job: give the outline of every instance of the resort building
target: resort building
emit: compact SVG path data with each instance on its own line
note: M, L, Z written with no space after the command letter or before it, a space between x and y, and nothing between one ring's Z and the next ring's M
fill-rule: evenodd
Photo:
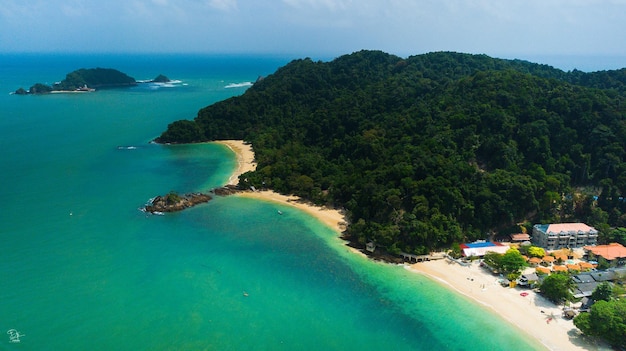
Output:
M588 257L590 253L591 253L597 257L602 257L608 261L611 266L615 266L622 265L626 264L626 247L618 243L612 243L607 245L589 246L584 246L585 253Z
M510 236L511 242L516 243L524 243L522 242L530 241L530 235L525 233L519 233L515 234L511 234Z
M564 248L578 248L586 246L595 245L597 241L598 231L594 228L582 223L559 223L557 224L537 224L533 226L533 231L532 240L535 245L542 247L547 250L554 250Z
M467 257L482 257L488 252L493 252L503 254L507 252L510 247L501 243L484 241L475 241L477 242L461 244L460 246L464 256Z
M626 268L622 268L620 269L616 269L604 271L595 271L573 275L572 278L576 286L574 293L574 298L590 297L595 289L602 283L607 282L612 283L623 278L626 274Z

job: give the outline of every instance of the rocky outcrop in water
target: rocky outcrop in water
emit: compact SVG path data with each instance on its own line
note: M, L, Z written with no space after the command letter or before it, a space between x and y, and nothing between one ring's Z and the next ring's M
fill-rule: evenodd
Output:
M244 191L235 185L225 185L225 186L213 189L212 191L215 195L222 196L226 196L235 194Z
M162 83L167 83L171 81L168 77L161 74L160 74L152 80L151 81L151 82Z
M164 196L158 196L151 200L143 209L147 212L153 213L174 212L179 211L196 205L210 201L212 198L209 194L196 193L192 193L181 195L172 192Z
M162 196L157 196L149 201L141 210L149 213L158 214L162 214L166 212L173 212L180 211L198 204L207 202L211 200L212 196L208 194L198 193L189 193L184 195L180 195L174 192L170 192L169 194ZM210 192L214 195L219 196L229 196L244 191L235 185L226 185L222 187L215 188Z

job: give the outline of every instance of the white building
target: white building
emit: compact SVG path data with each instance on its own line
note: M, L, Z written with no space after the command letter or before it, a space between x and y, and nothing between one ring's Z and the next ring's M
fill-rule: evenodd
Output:
M559 223L557 224L537 224L533 226L533 230L532 243L547 250L554 250L564 248L579 248L584 246L597 245L598 230L583 223Z

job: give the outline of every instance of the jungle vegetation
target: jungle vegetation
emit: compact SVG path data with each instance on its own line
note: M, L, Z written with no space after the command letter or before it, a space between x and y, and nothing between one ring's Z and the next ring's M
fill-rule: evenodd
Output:
M588 73L576 70L567 72L546 65L451 52L439 52L402 58L379 51L360 51L325 62L302 59L293 61L256 83L243 94L201 109L195 119L173 122L156 141L166 143L184 143L228 139L242 139L252 143L258 163L257 170L240 176L240 185L296 194L315 203L344 209L350 224L345 234L352 242L363 245L371 240L391 253L403 252L422 254L434 249L450 247L456 243L516 232L538 223L581 221L596 227L601 233L600 240L626 239L619 227L626 227L626 69Z
M36 83L27 91L21 87L14 92L19 95L32 94L39 94L48 93L54 91L72 91L85 86L91 89L132 86L137 84L135 79L118 70L107 68L97 68L85 69L83 68L67 74L65 79L51 86L40 83Z
M72 90L86 85L90 88L101 88L127 86L137 85L135 79L117 70L109 68L99 68L85 69L83 68L67 74L66 78L59 83L54 85L54 90Z
M626 299L611 299L609 300L600 300L593 304L589 313L582 313L576 316L573 321L576 327L580 329L585 335L599 337L607 341L618 349L626 348L626 340L623 335L626 335Z

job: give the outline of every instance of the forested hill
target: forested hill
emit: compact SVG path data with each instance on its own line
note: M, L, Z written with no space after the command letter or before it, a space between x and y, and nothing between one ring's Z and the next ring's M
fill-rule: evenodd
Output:
M524 61L495 59L487 56L442 52L402 58L376 51L362 51L327 62L315 62L309 59L296 60L256 83L243 94L201 109L194 121L175 121L156 141L163 142L195 142L220 139L243 139L252 142L258 161L258 170L240 177L242 184L270 188L283 193L294 193L320 204L328 204L345 208L351 223L347 233L353 241L363 244L371 240L393 252L425 253L430 249L485 237L487 233L520 232L519 222L527 227L538 222L583 221L600 229L604 240L617 240L611 227L626 226L626 162L626 69L591 73L576 71L566 72L547 66Z
M72 91L86 87L95 89L106 88L124 87L133 86L137 84L136 80L126 74L115 69L107 68L93 68L87 69L83 68L67 74L65 79L50 86L42 83L37 83L30 87L28 91L20 87L15 93L19 95L32 94L42 94L54 91Z
M99 68L85 69L83 68L67 74L65 79L57 86L54 87L65 90L69 90L86 85L92 88L97 88L116 87L137 85L135 79L118 70L107 68Z

